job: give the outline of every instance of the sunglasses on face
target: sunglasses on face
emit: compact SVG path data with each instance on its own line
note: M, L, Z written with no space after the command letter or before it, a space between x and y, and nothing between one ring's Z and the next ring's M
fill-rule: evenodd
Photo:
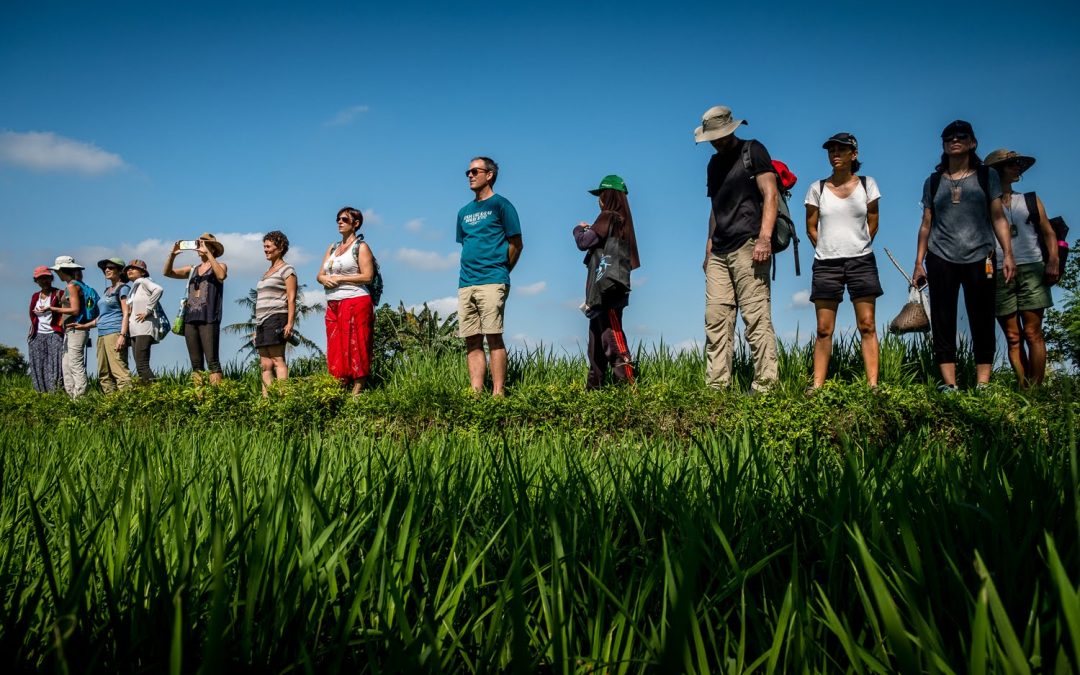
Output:
M947 143L958 142L964 142L970 140L971 135L966 133L957 133L943 138L943 141Z
M1024 168L1025 162L1019 159L1011 159L1004 162L1005 166L1016 168Z
M477 175L482 172L490 172L486 169L476 168L471 168L465 171L465 175L468 177L473 177Z
M337 218L337 222L340 223L344 223L351 224L352 220L347 217L342 216Z

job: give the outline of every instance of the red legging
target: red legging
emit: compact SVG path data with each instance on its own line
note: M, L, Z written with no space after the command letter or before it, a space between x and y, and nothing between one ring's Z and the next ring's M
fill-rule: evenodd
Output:
M327 359L328 371L333 377L343 380L352 380L367 377L370 372L374 317L372 304L370 296L365 295L360 297L328 301L325 319L327 335Z

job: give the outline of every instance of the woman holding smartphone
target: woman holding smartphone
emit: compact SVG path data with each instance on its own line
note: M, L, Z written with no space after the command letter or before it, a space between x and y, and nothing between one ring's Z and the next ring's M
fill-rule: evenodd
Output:
M151 318L157 308L163 293L162 287L150 279L146 261L136 259L128 262L121 273L133 284L129 298L130 308L129 330L133 348L135 365L141 384L149 383L155 379L150 366L150 351L154 342Z
M228 274L227 266L218 259L224 252L224 246L210 233L204 233L192 244L176 241L166 262L163 273L167 277L177 279L188 279L184 317L184 334L192 370L193 381L197 384L202 382L201 371L208 370L210 384L219 385L223 378L219 354L220 327L222 315L223 284ZM175 257L182 250L189 249L193 246L200 259L199 264L174 268Z
M253 343L259 353L263 397L267 396L269 387L275 379L284 381L288 376L288 367L285 357L286 343L293 333L296 311L297 279L294 268L283 259L289 248L289 241L286 235L279 231L272 231L263 236L263 249L270 266L258 283L255 310L256 331Z

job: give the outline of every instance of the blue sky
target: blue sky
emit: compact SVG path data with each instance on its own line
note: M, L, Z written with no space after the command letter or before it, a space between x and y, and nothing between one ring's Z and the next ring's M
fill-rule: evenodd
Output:
M763 3L751 8L729 3L389 3L382 6L315 3L7 3L0 10L0 224L7 243L0 250L0 342L24 347L32 268L69 253L88 265L105 256L146 257L157 272L172 241L213 231L227 246L226 323L244 318L232 300L244 296L264 268L260 233L281 228L293 242L289 257L312 292L318 261L335 234L334 215L346 203L369 214L365 231L387 278L385 301L453 310L457 279L456 212L470 197L463 171L474 154L492 155L502 167L497 187L520 211L525 247L508 304L506 333L512 346L547 344L576 353L587 337L580 311L584 273L569 230L596 215L595 199L586 193L604 174L619 173L629 185L643 262L625 321L632 343L703 343L703 256L706 228L705 168L712 148L694 145L691 132L708 106L726 104L751 123L739 133L762 141L800 177L791 202L799 224L807 185L829 173L821 141L841 129L859 136L864 173L876 177L883 193L877 250L886 294L878 303L878 325L886 323L906 300L905 283L880 250L888 246L909 271L914 257L921 185L940 154L939 130L953 118L971 120L983 154L1003 145L1039 159L1020 187L1038 190L1050 212L1080 223L1076 182L1078 89L1080 9L1076 3ZM812 248L803 242L803 276L795 278L791 253L781 254L772 297L780 337L810 336L815 322L808 297ZM182 340L170 337L154 351L154 367L184 363ZM184 284L158 275L171 315ZM233 359L240 340L226 337L221 355ZM321 343L321 319L301 327ZM838 325L849 330L854 320L845 302ZM101 287L105 280L92 268L87 279Z

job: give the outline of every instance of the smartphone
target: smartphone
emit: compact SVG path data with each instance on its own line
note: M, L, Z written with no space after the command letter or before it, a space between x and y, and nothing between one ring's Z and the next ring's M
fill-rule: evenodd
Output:
M198 250L198 240L181 240L178 245L180 250Z

